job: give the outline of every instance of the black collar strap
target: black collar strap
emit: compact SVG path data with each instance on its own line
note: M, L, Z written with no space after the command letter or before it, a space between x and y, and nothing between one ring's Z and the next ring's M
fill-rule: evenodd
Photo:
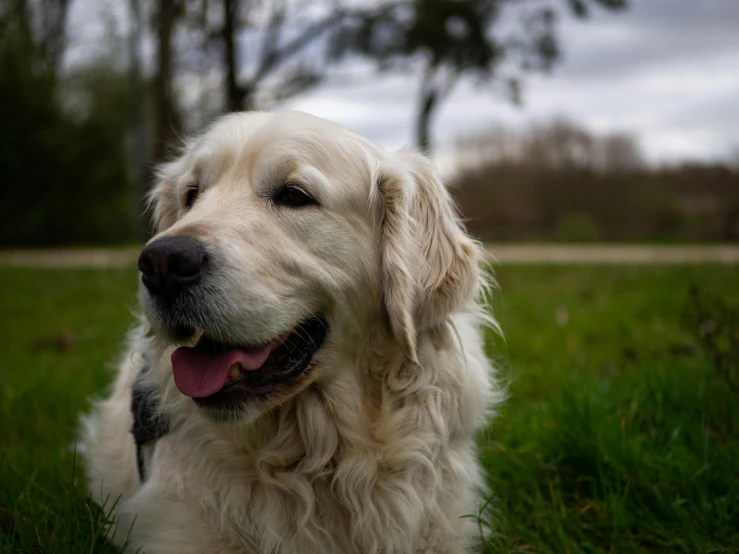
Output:
M158 402L156 395L152 389L144 386L141 376L147 371L146 366L134 383L132 391L131 408L133 419L133 424L131 430L136 446L137 465L141 482L145 481L145 461L143 448L169 433L169 425L165 418L159 416L156 409Z

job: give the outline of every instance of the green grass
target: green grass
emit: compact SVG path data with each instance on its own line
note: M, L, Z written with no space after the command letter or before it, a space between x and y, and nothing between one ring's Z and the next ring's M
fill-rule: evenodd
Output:
M732 354L725 342L739 341L739 326L729 329L734 335L720 338L713 356L702 347L697 322L683 323L690 284L736 305L739 300L739 271L732 266L615 268L599 267L502 267L497 270L502 292L493 303L506 335L505 341L490 336L491 351L509 382L509 399L490 429L481 436L481 451L495 495L479 519L489 552L644 552L733 552L739 549L739 397L718 370L716 352ZM135 272L131 270L88 271L0 269L0 509L0 551L27 552L39 544L45 553L106 552L103 536L107 528L104 512L86 500L81 472L74 464L73 442L77 415L88 406L87 395L104 391L127 328L133 323Z
M0 552L31 552L35 545L50 553L105 552L102 536L106 529L104 513L86 499L82 471L75 470L73 445L78 414L88 406L87 395L104 391L112 376L112 367L128 327L133 321L136 275L134 271L100 271L0 269L0 387L0 508L7 511L0 514ZM8 512L14 514L15 524L10 520Z
M711 359L700 348L694 325L682 325L691 283L709 294L738 301L739 272L732 267L612 269L602 268L502 268L499 274L503 294L497 306L507 340L499 347L501 364L511 370L510 400L480 444L495 496L491 503L497 537L490 541L490 551L583 552L734 552L739 547L739 397L712 368ZM739 327L733 327L734 339L739 341Z

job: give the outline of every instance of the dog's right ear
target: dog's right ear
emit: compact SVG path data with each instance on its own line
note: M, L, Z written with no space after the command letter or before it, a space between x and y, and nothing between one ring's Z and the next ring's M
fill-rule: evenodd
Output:
M170 227L177 221L179 208L176 193L176 183L180 168L180 162L178 161L163 164L157 168L156 175L156 182L153 188L147 193L147 211L151 214L151 218L155 235Z

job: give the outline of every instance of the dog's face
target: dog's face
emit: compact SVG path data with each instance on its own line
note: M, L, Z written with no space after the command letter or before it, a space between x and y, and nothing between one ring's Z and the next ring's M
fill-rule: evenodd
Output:
M445 191L419 156L395 161L373 144L340 126L299 113L266 114L245 113L226 116L186 147L183 157L163 167L152 196L159 232L147 245L138 261L141 274L140 299L146 315L159 339L178 346L171 355L171 376L180 392L217 420L249 418L290 399L317 380L330 379L339 351L351 357L351 350L372 327L385 326L408 358L415 358L416 332L439 321L473 293L477 280L475 250L458 225Z

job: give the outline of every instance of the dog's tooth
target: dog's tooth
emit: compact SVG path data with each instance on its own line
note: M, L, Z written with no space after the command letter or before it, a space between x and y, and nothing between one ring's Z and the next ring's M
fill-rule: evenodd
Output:
M240 364L236 363L230 367L228 375L231 380L238 380L241 376L241 368Z
M196 329L195 333L189 338L185 340L177 342L179 344L190 348L194 348L198 344L204 333L204 330Z

